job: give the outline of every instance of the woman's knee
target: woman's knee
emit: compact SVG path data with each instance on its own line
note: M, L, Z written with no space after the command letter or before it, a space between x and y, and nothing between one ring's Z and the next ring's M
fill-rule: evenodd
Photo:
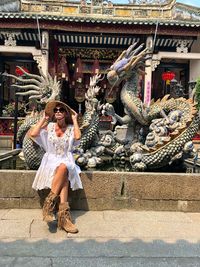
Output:
M67 174L68 172L67 166L63 163L62 163L58 166L57 171Z
M68 188L69 182L69 181L70 180L66 179L63 184L63 188L64 187Z

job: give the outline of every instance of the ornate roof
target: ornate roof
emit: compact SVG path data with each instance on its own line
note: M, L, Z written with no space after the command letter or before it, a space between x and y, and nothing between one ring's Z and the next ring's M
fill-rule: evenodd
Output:
M43 20L57 21L97 23L110 24L147 25L155 25L159 20L159 25L194 27L200 27L200 8L178 3L174 0L170 0L166 1L162 0L129 0L130 4L114 4L110 1L106 0L105 1L95 0L68 1L62 0L58 1L48 0L39 1L35 0L30 1L26 0L16 1L4 0L0 5L0 18L23 19L35 19L36 17ZM14 5L19 8L18 12L14 9ZM8 8L11 1L10 11ZM4 9L7 5L7 10ZM18 4L20 1L20 7Z
M58 42L61 47L77 45L83 47L92 47L105 46L122 48L126 47L136 41L144 43L147 34L155 35L156 24L159 25L156 37L155 45L158 49L165 50L170 49L173 51L183 44L185 48L190 49L199 32L200 26L200 8L197 8L178 3L174 0L162 1L158 6L156 0L128 0L132 3L126 5L114 4L110 1L93 0L90 3L89 0L73 1L55 1L51 0L35 1L21 0L20 8L18 12L0 12L0 43L4 43L8 39L8 35L12 33L14 35L17 42L29 44L39 41L37 27L36 18L41 30L46 29L51 30L51 36ZM13 28L11 33L3 31ZM14 28L18 30L15 33Z

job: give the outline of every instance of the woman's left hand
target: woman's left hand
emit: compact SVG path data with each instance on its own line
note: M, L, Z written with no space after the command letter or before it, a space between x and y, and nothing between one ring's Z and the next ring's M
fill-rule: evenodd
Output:
M78 120L78 115L77 113L73 113L71 116L72 118L74 129L74 138L75 140L79 140L81 137L81 133L78 123L77 118Z
M74 113L70 116L72 117L72 121L75 122L77 121L78 115L77 113Z

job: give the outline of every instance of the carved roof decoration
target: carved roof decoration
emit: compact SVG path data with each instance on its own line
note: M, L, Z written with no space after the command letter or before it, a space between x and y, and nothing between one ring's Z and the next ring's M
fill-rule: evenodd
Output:
M114 4L108 0L91 0L71 1L59 0L61 1L45 0L41 1L37 0L21 0L20 11L18 12L13 11L0 13L0 18L23 19L36 19L37 16L39 20L77 22L112 24L144 25L155 25L159 20L159 25L189 27L200 27L200 8L187 5L176 2L176 0L130 0L130 4ZM3 0L3 4L0 4L0 12L3 5L10 2L10 0L5 1ZM11 1L15 3L20 1Z
M111 49L105 48L107 49L101 48L102 49L87 48L89 49L81 48L72 48L66 47L68 48L59 48L59 53L60 55L64 55L68 58L76 58L78 54L81 58L88 59L93 59L97 58L100 60L106 61L107 60L112 60L120 55L122 51L122 49Z
M53 39L51 40L56 40L61 50L71 46L71 47L78 46L79 49L87 47L88 50L90 46L91 47L95 48L99 47L114 48L123 49L128 46L135 42L145 43L145 37L142 35L130 34L113 34L109 33L105 34L99 33L85 33L75 32L55 31L52 35ZM186 36L171 36L164 35L166 36L157 35L155 45L155 49L157 48L163 51L170 48L172 52L175 51L179 48L189 50L196 39L196 37ZM14 31L13 29L8 31L4 30L0 30L0 44L5 44L13 40L18 45L21 43L31 44L32 43L39 42L39 36L37 30L20 30ZM108 58L108 54L103 57Z

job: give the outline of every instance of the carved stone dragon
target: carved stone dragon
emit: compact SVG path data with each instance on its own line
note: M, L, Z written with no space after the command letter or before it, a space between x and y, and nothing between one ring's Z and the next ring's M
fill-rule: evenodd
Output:
M23 96L28 96L29 102L34 101L35 105L39 104L41 109L44 109L45 104L55 99L59 100L60 90L60 83L54 77L54 79L49 75L45 76L40 69L40 75L31 74L27 72L22 68L18 67L24 74L22 78L9 74L6 75L13 78L22 85L16 84L11 85L18 88L19 92L15 94ZM85 104L86 110L84 114L83 119L81 126L82 136L80 143L78 147L79 152L84 152L89 148L94 145L98 138L97 136L99 125L99 119L100 103L96 97L100 89L100 88L97 84L101 76L102 75L96 75L90 78L90 84L88 89L85 95L86 99ZM40 119L42 111L39 113L33 111L31 114L26 116L24 123L20 126L18 131L17 138L22 145L23 149L24 158L29 169L38 169L45 151L35 143L27 134L28 130Z
M141 132L146 132L142 129L149 127L147 133L144 137L144 142L135 143L134 139L133 141L128 154L133 170L141 170L158 168L164 166L178 158L182 157L183 152L193 151L193 147L191 141L199 126L199 121L198 112L196 108L196 103L191 99L186 100L185 98L169 99L168 95L161 100L160 99L154 103L152 102L150 106L146 107L139 98L137 93L137 77L138 73L141 73L144 62L148 58L148 53L147 49L142 50L142 45L135 49L136 44L134 44L124 51L111 67L107 76L110 83L114 86L124 80L126 81L121 92L121 99L127 114L122 118L115 113L113 107L109 104L104 105L104 112L112 116L115 123L117 120L121 123L128 123L133 120L137 121L141 126Z
M41 69L39 69L40 75L31 74L27 72L22 68L18 67L24 74L22 77L14 76L16 75L6 74L6 75L15 79L18 83L13 84L12 87L16 87L19 91L15 95L24 96L28 96L28 100L34 104L36 109L38 104L40 109L43 109L46 103L50 101L55 99L59 99L60 91L60 83L54 77L54 79L48 74L46 77L43 73ZM39 120L42 114L34 111L32 113L26 116L24 123L20 126L17 134L17 138L21 144L23 149L24 158L29 169L34 169L32 170L38 169L45 151L33 141L27 134L28 130Z
M100 87L96 85L100 79L100 75L96 75L90 79L90 85L86 95L85 105L86 109L81 126L82 136L79 146L77 148L79 155L77 159L77 163L83 166L94 167L101 163L104 156L115 158L119 157L128 160L131 164L133 170L139 171L147 169L153 169L165 166L177 159L182 157L184 153L190 154L193 150L192 138L197 131L199 126L199 119L196 107L196 103L191 99L180 98L174 99L167 96L154 102L148 107L143 104L138 95L137 80L139 74L144 74L144 70L145 62L149 55L147 49L143 49L143 44L136 48L137 44L133 44L128 49L123 52L110 68L107 77L111 85L111 90L114 90L114 86L124 81L125 82L121 91L121 100L124 106L125 115L121 117L115 113L113 106L107 103L102 107L97 97ZM29 100L37 102L44 105L49 101L55 99L59 99L60 84L48 74L47 78L40 70L40 75L35 75L27 73L22 69L24 73L25 79L10 75L19 82L23 82L23 85L16 85L21 91L16 94L29 96ZM40 118L40 114L34 114L34 116L27 116L24 124L19 128L18 137L23 144L23 149L26 162L30 169L37 169L41 161L44 151L29 138L26 133L30 128ZM112 116L114 125L118 120L119 124L126 125L128 129L133 131L133 135L128 141L119 139L114 133L105 133L99 136L99 117L101 108L103 113Z
M94 146L96 141L97 141L97 135L99 127L99 123L100 103L96 97L98 95L100 88L97 84L101 76L102 75L96 75L92 77L91 76L89 87L85 95L85 112L83 116L83 119L82 124L80 128L82 133L82 136L80 142L79 149L81 149L84 151L91 147L92 146Z

